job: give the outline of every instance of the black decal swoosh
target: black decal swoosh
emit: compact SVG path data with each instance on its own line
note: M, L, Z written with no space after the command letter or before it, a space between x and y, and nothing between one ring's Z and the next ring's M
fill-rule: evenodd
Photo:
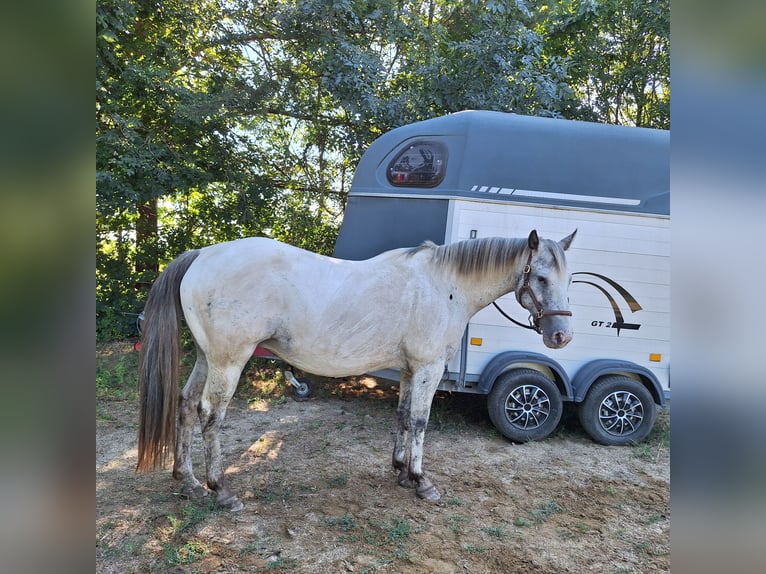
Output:
M573 281L573 283L581 283L590 285L596 288L601 291L608 300L612 308L615 315L615 321L619 323L623 323L624 321L622 314L615 300L611 295L611 294L598 284L587 281ZM619 328L618 333L619 335Z
M636 300L625 288L615 281L603 275L590 272L576 272L571 275L588 275L596 277L604 281L613 287L625 300L632 312L635 312L642 309L641 305ZM606 296L606 292L599 286L589 282L581 281L574 281L576 282L587 283L600 289ZM612 298L607 295L611 302L613 302Z

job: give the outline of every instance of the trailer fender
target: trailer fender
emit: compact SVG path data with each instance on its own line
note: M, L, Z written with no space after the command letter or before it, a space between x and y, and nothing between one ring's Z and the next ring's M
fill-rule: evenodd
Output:
M539 353L522 351L506 351L494 356L485 367L479 378L479 391L484 394L489 394L497 378L503 373L514 368L533 368L546 374L551 373L554 382L559 389L564 401L572 401L574 396L568 375L564 369L554 360L545 355Z
M666 404L663 390L656 376L648 369L631 362L612 359L597 359L586 364L578 371L572 380L571 385L574 390L574 401L579 403L584 400L591 386L601 377L607 375L624 375L638 380L647 387L657 404L664 408Z

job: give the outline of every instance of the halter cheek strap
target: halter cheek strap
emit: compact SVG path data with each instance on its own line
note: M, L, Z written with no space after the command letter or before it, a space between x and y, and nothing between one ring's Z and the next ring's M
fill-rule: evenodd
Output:
M520 302L524 292L528 293L536 309L536 314L530 313L529 320L530 325L525 325L513 319L507 315L494 303L495 307L507 318L516 324L526 328L532 329L541 335L540 319L547 316L572 316L572 312L567 310L545 310L543 306L539 301L531 288L529 284L531 273L531 268L532 252L530 252L527 262L523 270L523 280L522 285L517 294Z

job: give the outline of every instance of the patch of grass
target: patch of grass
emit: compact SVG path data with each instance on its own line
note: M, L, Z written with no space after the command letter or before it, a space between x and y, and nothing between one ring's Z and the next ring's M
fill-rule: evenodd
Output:
M103 408L102 406L97 404L96 409L96 417L98 421L111 422L116 420L114 416Z
M660 513L658 513L650 516L643 520L643 524L650 525L658 523L666 519L666 516Z
M464 549L470 554L482 554L488 552L489 548L485 546L479 546L472 544L465 544Z
M344 486L348 483L349 478L350 478L348 474L342 474L344 475L339 475L326 479L327 484L331 488L340 488Z
M260 502L268 504L277 501L287 501L293 498L295 486L288 483L281 484L268 485L262 489L258 490L254 492L254 498ZM298 487L304 490L310 489L310 487Z
M551 516L557 513L563 512L564 509L552 499L547 499L537 508L528 513L528 517L518 517L513 520L513 525L517 527L521 527L525 528L541 524L548 520Z
M662 454L669 455L670 443L670 416L669 409L658 409L657 415L654 426L645 440L638 444L634 445L633 455L637 458L649 462L657 462Z
M121 345L114 344L104 348L97 352L96 361L96 397L101 399L122 400L132 400L138 396L137 372L138 364L138 354L128 343Z
M333 517L328 520L328 524L332 526L339 526L345 533L360 526L355 519L355 518L347 513L342 517Z
M585 533L589 533L592 529L590 526L584 523L580 522L579 522L574 525L574 528L580 532Z
M397 541L408 538L411 532L412 525L408 520L401 518L395 518L386 530L388 537L391 541Z
M443 397L437 395L434 399L431 407L429 419L429 428L441 432L458 432L466 429L467 425L464 417L461 412L457 412L452 408L451 397Z
M280 557L267 563L267 570L278 570L293 571L297 567L298 563L297 559L291 558Z
M530 516L533 520L535 524L539 525L545 522L553 515L557 513L563 512L563 508L552 499L548 499L541 504L537 509L531 511Z
M364 542L371 545L380 547L392 543L396 543L400 549L409 537L412 530L412 525L408 520L401 518L396 518L391 521L384 522L372 521L369 527L362 528L362 538Z
M533 522L528 519L524 517L518 517L513 520L513 524L518 527L520 527L527 528L532 526Z
M464 505L464 501L459 497L453 497L451 498L446 500L446 504L449 506L462 506Z
M481 530L490 536L496 538L500 540L504 539L506 536L505 527L501 526L497 526L493 527L482 527Z
M167 543L163 545L163 551L166 563L171 566L185 564L189 564L198 560L210 552L210 547L202 541L190 540L180 545L171 543Z
M177 536L187 531L198 524L202 522L210 515L217 511L217 507L214 499L208 500L201 505L190 503L182 509L182 517L179 518L172 514L167 516L171 527L170 536Z
M446 519L450 529L456 534L461 534L463 530L464 525L469 521L469 519L459 514L454 514Z

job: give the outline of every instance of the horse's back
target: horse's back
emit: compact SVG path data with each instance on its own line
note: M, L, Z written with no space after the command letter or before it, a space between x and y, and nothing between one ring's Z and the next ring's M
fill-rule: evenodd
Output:
M414 298L421 299L419 307L423 309L430 280L417 266L416 257L409 256L405 250L395 250L364 261L352 261L330 258L265 238L249 238L204 248L183 280L181 296L187 322L201 348L226 349L226 353L260 343L291 363L310 372L332 375L357 374L383 363L388 364L398 359L402 340L413 321L417 321ZM328 364L328 357L334 357L334 364Z

